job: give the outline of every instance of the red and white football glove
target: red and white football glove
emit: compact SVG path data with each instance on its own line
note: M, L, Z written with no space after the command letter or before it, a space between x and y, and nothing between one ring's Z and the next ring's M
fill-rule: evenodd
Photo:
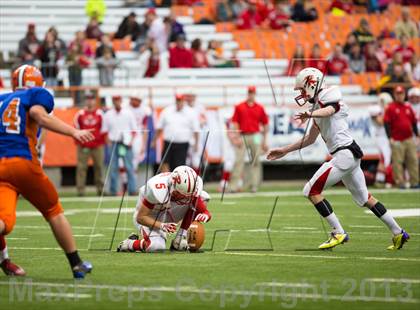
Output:
M160 227L162 231L166 232L164 233L169 233L171 234L176 232L177 228L177 224L175 223L161 223Z
M202 213L198 214L195 218L195 222L196 221L200 222L205 223L209 221L209 217L208 215L204 213Z

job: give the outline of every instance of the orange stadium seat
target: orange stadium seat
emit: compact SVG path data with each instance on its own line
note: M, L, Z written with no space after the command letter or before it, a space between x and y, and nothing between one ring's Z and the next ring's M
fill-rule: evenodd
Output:
M189 6L181 5L174 5L172 6L171 7L171 11L177 16L190 16L191 14L190 8Z
M95 39L88 39L84 40L86 41L90 48L93 53L95 53L97 48L98 41Z
M236 28L235 24L232 22L219 22L217 23L216 24L216 31L219 32L231 32L235 30Z
M132 43L130 39L115 39L112 41L113 47L113 49L116 51L130 51L132 50L131 46L131 42Z

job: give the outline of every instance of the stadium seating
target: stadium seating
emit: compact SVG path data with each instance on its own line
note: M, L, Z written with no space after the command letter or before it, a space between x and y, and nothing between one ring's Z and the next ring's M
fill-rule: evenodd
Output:
M367 18L375 35L379 33L383 26L392 26L400 16L400 7L392 4L389 10L382 14L374 15L355 14L350 17L335 17L324 13L328 6L328 1L314 1L320 16L320 20L310 23L294 23L289 31L272 31L267 29L248 31L236 31L233 23L217 23L213 25L200 25L193 22L214 16L214 1L203 1L205 5L197 7L175 6L171 8L178 16L178 20L184 25L188 41L199 37L205 45L211 40L222 41L223 55L229 58L237 48L237 54L242 68L195 70L197 69L167 69L167 55L161 55L161 65L164 69L157 75L158 79L143 79L144 65L139 59L137 53L131 51L131 43L123 40L115 40L113 44L121 63L120 67L115 71L115 87L151 87L151 100L156 101L158 105L172 102L172 96L177 90L177 85L189 85L197 87L197 94L201 92L200 88L215 82L223 85L213 96L204 94L200 99L207 104L218 105L222 103L232 104L244 95L239 85L261 84L260 99L265 102L273 102L264 63L261 58L267 59L267 66L275 88L281 89L278 93L280 102L289 102L291 93L283 97L283 87L289 85L291 80L282 78L296 43L302 43L308 52L314 42L321 42L321 50L325 56L336 42L343 42L346 34L356 27L361 18ZM13 1L1 3L2 17L0 21L0 42L4 58L17 50L17 41L23 37L29 22L35 23L38 36L41 40L48 27L55 25L58 30L61 38L67 42L71 40L77 30L82 30L86 27L88 20L84 10L84 1L39 0L35 2L31 1ZM376 86L378 74L349 74L336 79L336 83L359 85L349 87L348 99L349 103L370 103L377 99L373 96L367 96L362 94ZM125 8L123 0L106 0L107 10L102 30L111 33L115 32L122 19L132 11L136 11L138 21L142 21L147 8ZM98 71L93 67L83 71L84 85L96 86L98 82ZM3 68L0 72L6 86L10 85L10 71ZM158 16L167 16L171 10L165 8L157 8ZM167 84L169 91L159 91L159 97L153 89ZM67 98L60 98L59 103L66 107L72 103ZM391 39L384 42L387 48L395 47L396 41ZM64 86L68 85L67 72L64 68L61 73L64 80ZM235 89L239 91L226 98L226 94ZM418 14L418 8L412 8L412 14ZM417 40L414 45L418 51L420 45ZM95 41L88 42L95 49ZM221 97L216 93L225 94Z

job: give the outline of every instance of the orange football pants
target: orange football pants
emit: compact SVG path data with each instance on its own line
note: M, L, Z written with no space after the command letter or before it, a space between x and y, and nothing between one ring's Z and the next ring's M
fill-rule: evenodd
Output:
M5 223L5 231L2 233L5 235L11 232L16 222L16 210L18 195L20 194L39 210L46 220L47 220L63 212L63 209L60 203L56 189L42 169L40 165L29 160L22 158L15 157L13 158L4 158L0 159L0 219Z

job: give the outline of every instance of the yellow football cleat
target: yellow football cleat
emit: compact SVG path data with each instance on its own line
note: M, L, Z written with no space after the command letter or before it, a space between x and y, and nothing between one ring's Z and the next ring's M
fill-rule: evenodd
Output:
M319 249L325 250L326 249L331 249L336 246L340 244L342 244L348 241L349 240L349 236L348 234L344 232L343 234L337 233L332 232L330 238L319 246Z
M403 230L402 230L400 234L397 235L392 238L393 245L390 246L386 249L391 250L397 250L402 248L405 242L407 242L410 237L408 233Z

